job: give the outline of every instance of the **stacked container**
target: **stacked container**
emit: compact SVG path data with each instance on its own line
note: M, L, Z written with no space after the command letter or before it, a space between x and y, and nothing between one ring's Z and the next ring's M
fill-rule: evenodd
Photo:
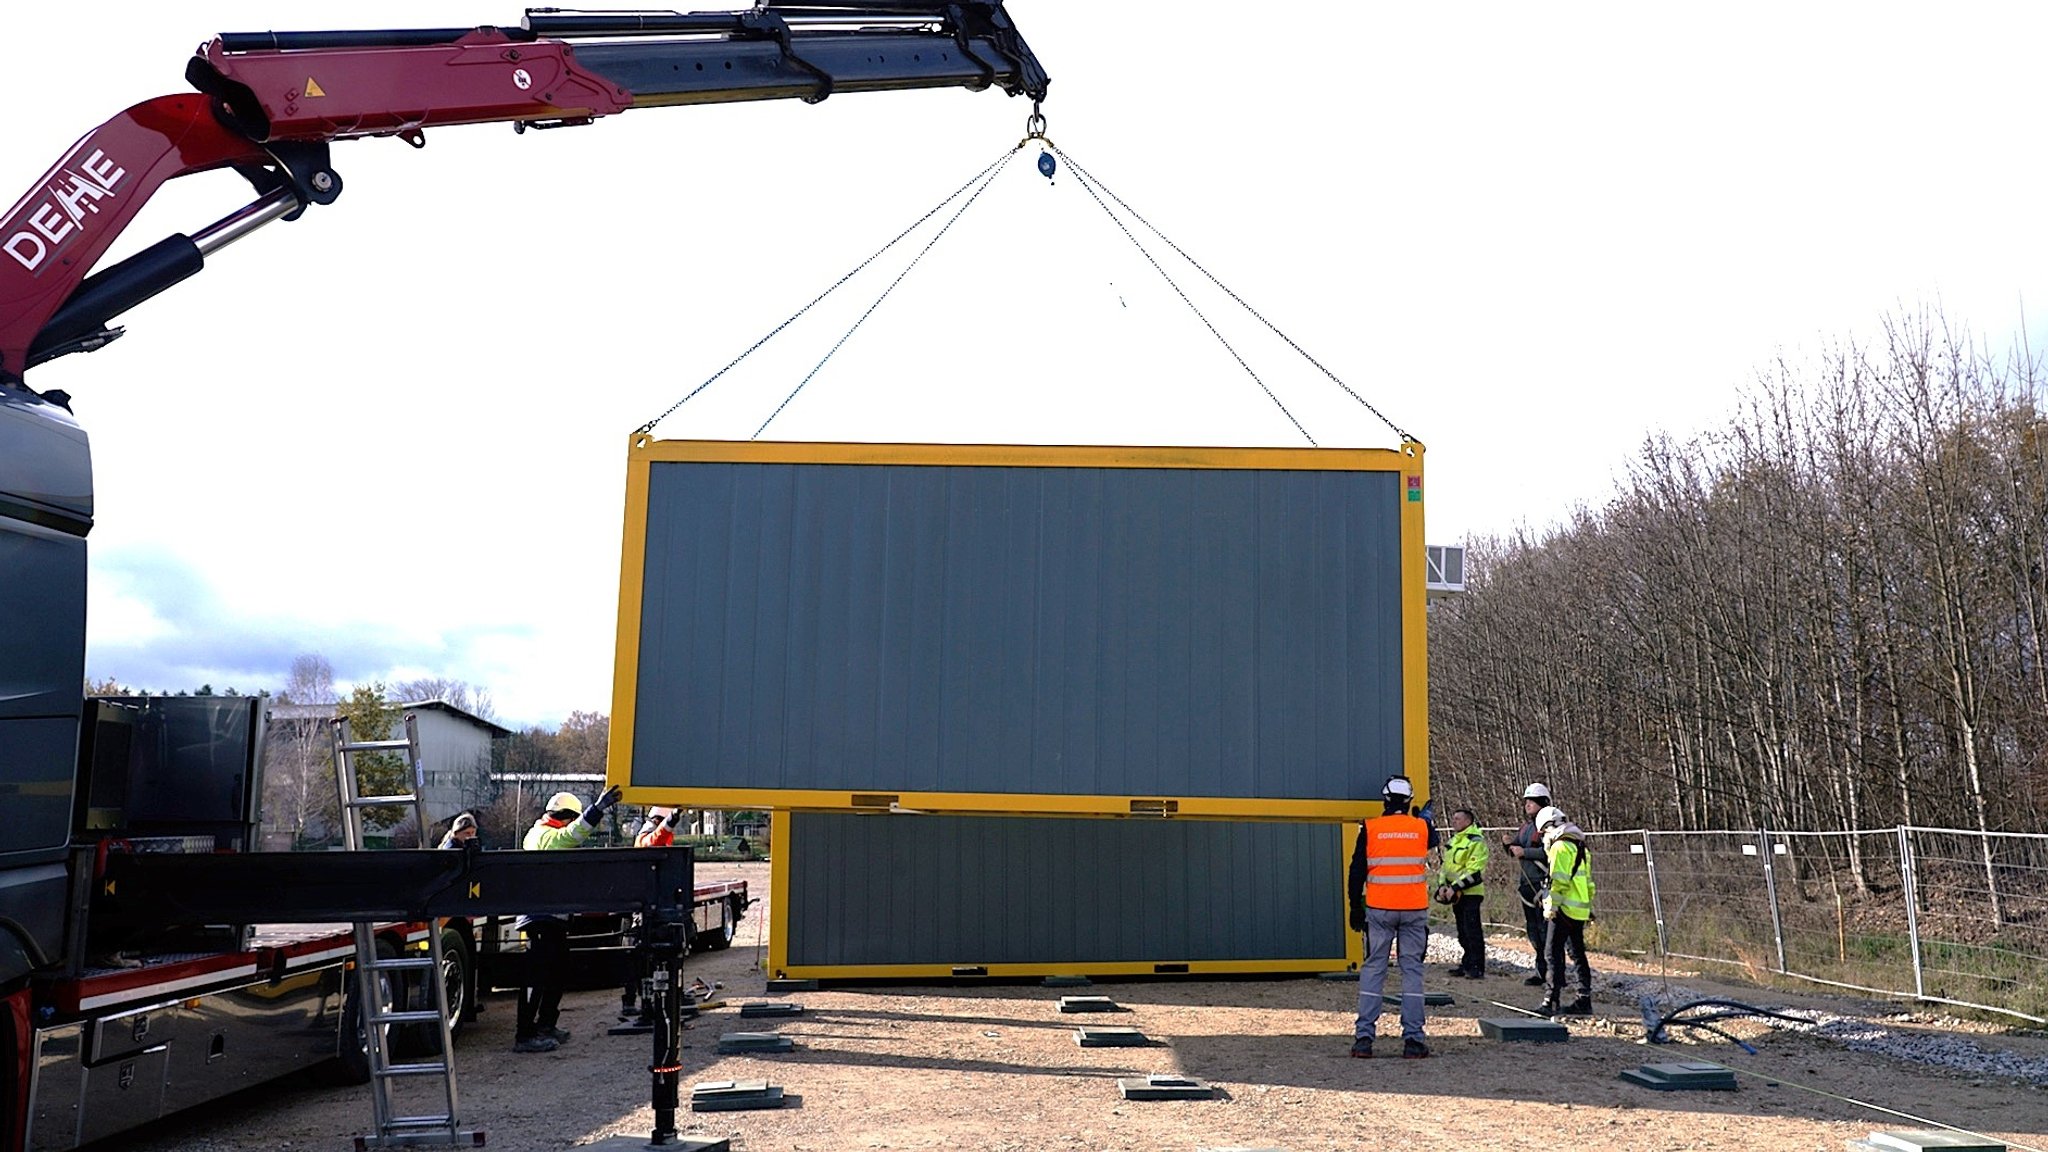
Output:
M635 803L774 810L770 969L786 977L840 977L1315 971L1356 965L1359 941L1345 929L1344 872L1359 820L1374 813L1385 777L1404 772L1427 792L1421 445L1372 450L797 444L660 441L638 436L631 445L610 775Z

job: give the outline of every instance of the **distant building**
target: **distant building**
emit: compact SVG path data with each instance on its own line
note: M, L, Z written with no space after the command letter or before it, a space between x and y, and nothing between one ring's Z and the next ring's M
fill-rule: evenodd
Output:
M509 729L441 700L393 703L398 715L412 714L416 719L424 786L421 797L429 826L444 824L456 814L489 798L493 744L512 735ZM338 714L336 705L273 704L269 711L266 737L274 747L295 743L314 748L329 748L327 727ZM404 736L401 728L393 732L394 739Z

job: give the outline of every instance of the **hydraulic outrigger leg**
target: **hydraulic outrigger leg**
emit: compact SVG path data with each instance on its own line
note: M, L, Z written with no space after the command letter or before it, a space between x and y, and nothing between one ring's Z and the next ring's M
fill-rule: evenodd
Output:
M651 1088L654 1125L649 1144L657 1146L673 1143L678 1137L676 1117L679 1108L683 1019L683 962L688 921L649 927L642 945L651 952L652 990L657 1007L652 1036Z

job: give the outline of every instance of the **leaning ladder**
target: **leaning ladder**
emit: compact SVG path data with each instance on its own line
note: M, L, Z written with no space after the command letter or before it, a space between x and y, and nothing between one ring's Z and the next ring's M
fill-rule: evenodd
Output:
M356 994L367 1042L376 1134L357 1138L357 1149L481 1144L481 1133L461 1129L457 1120L458 1100L440 933L429 928L427 956L380 956L373 921L354 923ZM410 806L424 846L428 827L421 798L425 787L415 715L404 716L404 739L354 741L346 716L332 721L344 847L352 852L365 849L364 814L371 807ZM357 757L380 754L402 754L413 786L410 794L362 796ZM440 1076L444 1087L445 1112L401 1115L394 1100L393 1084L401 1078ZM390 1047L392 1024L437 1024L440 1045L438 1058L406 1063L395 1062ZM426 990L424 1008L396 1010L390 988L416 973L415 985Z

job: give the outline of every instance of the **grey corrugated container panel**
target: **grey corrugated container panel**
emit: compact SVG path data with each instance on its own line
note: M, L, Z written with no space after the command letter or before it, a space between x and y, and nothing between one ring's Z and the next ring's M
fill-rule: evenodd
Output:
M790 814L788 839L776 848L787 860L789 891L773 893L779 922L786 916L789 966L822 976L884 975L862 969L916 964L939 976L956 964L1007 965L1001 976L1084 971L1142 971L1160 963L1267 961L1271 971L1311 971L1346 962L1343 827L1333 824L1245 821L1167 821L1001 816L897 816L801 812Z
M634 614L629 749L634 787L718 792L765 804L791 792L1371 801L1404 760L1402 477L1399 472L1265 468L943 466L902 464L674 462L648 464L645 551Z

